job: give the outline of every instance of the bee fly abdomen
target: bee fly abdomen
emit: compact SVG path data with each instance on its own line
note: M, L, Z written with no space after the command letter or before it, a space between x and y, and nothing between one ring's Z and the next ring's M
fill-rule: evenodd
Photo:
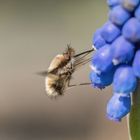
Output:
M46 91L48 96L53 96L54 97L58 95L58 94L55 89L55 85L58 80L59 80L59 76L49 73L45 79L45 85Z

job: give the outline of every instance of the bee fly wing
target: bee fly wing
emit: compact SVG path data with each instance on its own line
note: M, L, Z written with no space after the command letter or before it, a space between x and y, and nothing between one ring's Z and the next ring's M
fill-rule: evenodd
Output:
M35 73L40 76L43 76L44 77L48 75L48 71L43 71Z

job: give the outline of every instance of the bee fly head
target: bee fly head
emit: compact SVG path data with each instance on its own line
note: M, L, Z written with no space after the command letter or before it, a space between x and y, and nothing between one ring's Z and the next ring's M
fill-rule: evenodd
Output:
M71 44L67 44L67 48L64 52L63 54L66 59L68 60L72 59L70 58L73 57L75 54L75 50L69 45Z

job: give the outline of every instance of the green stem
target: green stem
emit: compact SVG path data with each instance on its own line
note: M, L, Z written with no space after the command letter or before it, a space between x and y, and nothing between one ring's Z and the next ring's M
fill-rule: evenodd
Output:
M128 123L130 136L130 140L140 140L140 81L138 85L138 86L134 94L133 93L132 102L132 107L131 111L129 115L129 119Z

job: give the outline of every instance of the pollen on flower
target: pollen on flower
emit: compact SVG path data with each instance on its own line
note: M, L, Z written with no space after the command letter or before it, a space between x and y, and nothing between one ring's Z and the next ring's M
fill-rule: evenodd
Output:
M117 59L113 59L112 62L115 66L119 64L121 62Z
M102 72L95 67L96 66L91 65L90 66L92 70L93 71L97 74L100 75L101 73Z

